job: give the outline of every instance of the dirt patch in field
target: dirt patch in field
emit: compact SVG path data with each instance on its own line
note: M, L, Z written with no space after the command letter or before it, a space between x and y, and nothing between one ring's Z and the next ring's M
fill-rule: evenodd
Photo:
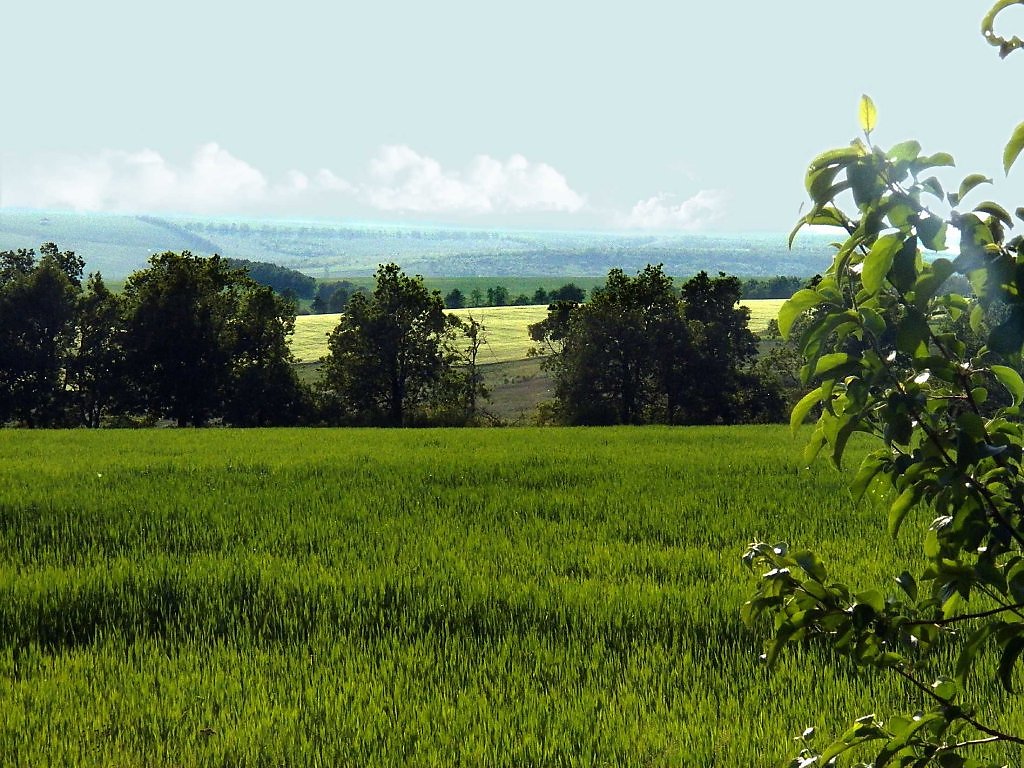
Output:
M538 357L480 366L491 397L482 404L482 411L501 423L522 425L535 423L537 408L540 403L554 398L553 383L549 374L541 369L541 361Z

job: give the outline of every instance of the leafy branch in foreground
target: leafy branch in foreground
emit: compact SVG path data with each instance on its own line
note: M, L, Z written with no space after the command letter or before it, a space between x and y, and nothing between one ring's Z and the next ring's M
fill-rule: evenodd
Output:
M741 610L747 624L769 619L774 633L763 658L771 666L788 643L815 638L864 667L887 670L901 677L927 704L922 710L883 721L873 714L858 718L849 730L823 748L813 746L814 729L805 730L790 766L832 765L842 755L871 759L870 766L996 766L985 746L1024 746L1024 737L1000 727L998 705L977 694L979 676L991 670L1007 694L1014 694L1014 671L1024 647L1024 434L1020 421L1024 382L1020 374L1024 329L1024 237L1006 238L1014 217L995 201L964 204L989 179L979 173L966 176L955 190L945 191L934 171L954 164L948 153L923 154L920 144L910 140L885 150L870 141L878 117L874 103L865 95L858 108L863 138L814 158L806 174L806 189L814 204L790 237L806 226L831 226L843 231L831 267L818 285L797 292L779 313L779 330L787 336L798 318L807 317L799 343L805 359L802 379L821 383L794 407L790 421L795 432L816 405L822 409L804 454L809 463L825 448L838 466L854 433L866 433L881 442L863 461L853 483L854 495L889 495L888 531L895 537L912 510L927 510L933 519L922 542L927 565L916 577L906 570L895 579L901 591L893 596L880 589L855 590L831 579L813 552L756 542L743 557L749 568L763 570L756 592ZM995 35L995 18L1015 1L995 5L983 22L983 34L1005 56L1024 43ZM1024 148L1024 123L1020 124L1003 153L1007 173ZM947 280L958 273L970 281L973 297L946 291ZM959 255L943 257L950 231L959 231Z

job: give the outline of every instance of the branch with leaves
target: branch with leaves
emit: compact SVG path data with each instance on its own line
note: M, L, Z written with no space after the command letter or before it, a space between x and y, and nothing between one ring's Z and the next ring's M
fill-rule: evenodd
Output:
M1024 436L1020 417L1024 399L1021 350L1024 345L1024 236L1007 237L1015 218L1000 204L985 199L969 207L964 203L991 179L971 173L948 193L936 174L955 163L948 153L924 154L918 141L906 141L886 150L871 142L878 116L874 103L865 95L858 106L862 139L817 156L806 171L806 188L813 204L790 237L806 226L832 226L842 232L831 267L819 283L796 293L779 312L779 329L786 337L801 317L804 382L821 382L792 409L791 424L795 432L816 406L821 410L804 454L808 463L826 448L838 467L854 434L866 433L879 443L862 462L853 482L854 494L889 498L888 528L895 538L912 510L926 510L932 519L921 545L928 564L915 576L906 570L894 579L902 591L892 596L879 588L856 591L831 579L813 552L757 542L746 551L744 563L761 574L755 595L742 607L743 620L754 626L768 620L774 633L763 658L771 666L788 644L815 638L861 665L894 673L930 702L930 709L882 721L873 714L859 718L846 733L820 749L813 745L814 728L805 730L790 766L833 765L841 756L871 752L874 766L990 766L984 755L995 745L1024 746L1024 736L998 729L992 709L967 705L981 659L993 655L995 675L1006 692L1014 694L1014 671L1024 649ZM995 33L998 14L1023 0L1002 0L983 20L983 36L1006 56L1024 43ZM1024 150L1023 122L1014 131L1002 157L1007 173ZM947 676L934 676L938 651L956 648L956 663ZM950 292L945 287L954 274L969 279L973 296ZM947 253L947 234L959 231L959 254Z

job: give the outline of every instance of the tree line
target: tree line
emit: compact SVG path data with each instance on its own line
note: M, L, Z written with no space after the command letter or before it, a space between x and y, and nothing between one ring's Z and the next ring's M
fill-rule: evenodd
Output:
M401 426L476 424L486 390L476 359L487 332L476 320L463 321L446 312L446 299L391 263L377 270L374 290L351 290L314 382L299 378L287 343L295 325L296 305L224 258L169 252L151 257L148 267L129 276L121 294L111 293L98 273L83 279L83 259L50 243L35 250L0 251L0 423L51 427L152 424L261 426L305 424ZM758 341L747 327L748 311L737 306L741 284L735 277L699 275L676 289L660 267L648 267L634 278L614 269L586 304L581 290L557 293L546 320L530 329L556 382L555 400L547 416L562 423L730 423L781 418L780 394L752 368Z
M268 286L287 298L310 300L309 311L313 314L338 313L344 311L349 299L357 293L367 293L368 289L345 279L320 281L299 271L268 262L229 258L225 262L232 267L247 270L250 277L258 283ZM539 285L532 293L520 293L513 296L509 288L501 284L483 288L475 287L467 292L457 286L444 295L445 307L449 309L480 307L540 305L563 301L584 302L587 291L571 281L550 291ZM741 281L740 295L742 299L787 299L804 286L808 279L794 276L774 276L765 278L746 278Z

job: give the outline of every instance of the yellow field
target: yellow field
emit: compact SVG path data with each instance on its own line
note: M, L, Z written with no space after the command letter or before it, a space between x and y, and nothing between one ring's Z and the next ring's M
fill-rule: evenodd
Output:
M483 364L505 362L525 359L527 351L533 344L528 335L527 326L545 318L547 305L486 307L450 311L454 315L466 320L470 315L486 327L487 343L481 351L478 362ZM327 338L339 322L340 314L298 316L296 320L295 333L291 341L291 348L298 362L312 362L327 354ZM756 332L766 329L769 320L775 318L784 300L780 299L743 301L743 305L751 309L750 328Z
M754 299L754 300L741 301L741 305L750 309L751 313L749 328L757 334L766 329L770 320L777 319L779 310L786 300L784 299Z

